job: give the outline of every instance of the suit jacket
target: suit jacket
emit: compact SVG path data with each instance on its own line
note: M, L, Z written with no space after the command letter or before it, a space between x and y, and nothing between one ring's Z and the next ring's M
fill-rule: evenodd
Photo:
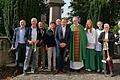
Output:
M44 42L40 43L39 41L39 46L46 44L45 43L46 31L47 30L43 28L43 34L40 29L41 40L40 41L42 40Z
M19 41L18 43L19 39L19 37L20 27L17 28L15 28L13 37L12 42L12 47L16 49L17 49ZM27 28L25 28L25 33L26 33ZM24 36L25 42L26 40L25 35Z
M54 32L50 29L48 31L47 29L45 40L45 45L47 45L47 47L55 47L56 45L55 36Z
M113 33L111 32L109 32L108 35L108 39L109 39L108 43L109 53L112 54L114 53L114 46L115 38ZM99 37L98 40L102 45L103 48L103 42L105 41L103 41L105 37L105 32L102 32Z
M31 40L32 36L32 28L30 27L28 28L27 29L27 30L25 34L25 37L27 46L30 46L30 43L29 45L28 40ZM39 28L37 26L37 39L35 39L40 41L41 40L41 36ZM38 44L37 45L38 47Z
M63 38L63 36L62 27L60 26L56 28L55 33L55 39L57 46L61 45L59 44L63 42L67 44L67 47L69 47L70 39L70 32L71 34L70 27L68 26L66 26L65 38Z

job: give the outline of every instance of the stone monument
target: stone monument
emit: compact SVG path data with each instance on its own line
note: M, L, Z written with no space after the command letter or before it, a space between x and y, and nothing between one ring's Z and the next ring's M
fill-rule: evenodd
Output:
M64 1L62 0L48 0L47 2L50 8L49 20L49 24L51 21L55 21L57 18L61 18L61 8L64 4Z
M9 53L10 47L11 46L9 41L7 37L1 37L0 35L0 67L4 65L6 65L10 63L11 63L11 58L10 55L12 54Z

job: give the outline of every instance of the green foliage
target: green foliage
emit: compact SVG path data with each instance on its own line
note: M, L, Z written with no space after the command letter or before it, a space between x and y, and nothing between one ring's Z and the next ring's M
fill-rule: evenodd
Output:
M88 15L89 5L89 1L87 0L72 0L71 2L71 6L68 7L74 9L70 11L72 12L68 13L71 17L72 18L74 16L80 16L81 18L81 23L84 24L86 23L87 15Z
M114 33L114 34L118 34L119 27L117 26L119 25L114 25L116 26L112 26L110 31Z
M0 9L3 9L4 4L4 0L0 0Z
M27 24L27 26L30 26L30 22L32 21L30 21L32 17L36 17L39 21L40 19L42 14L45 15L47 14L49 10L48 9L47 5L45 3L44 5L44 0L3 0L5 1L4 5L5 5L3 9L4 23L6 34L9 38L11 40L12 37L11 37L13 33L14 28L19 26L19 21L22 19L26 20Z
M120 5L120 0L71 0L71 4L70 8L74 9L69 13L71 16L80 16L81 18L81 23L85 25L86 20L88 19L92 19L92 20L94 24L95 27L97 22L99 20L100 20L104 22L105 23L111 23L109 24L114 25L115 21L118 21L116 20L120 19L120 7L119 3Z
M5 30L3 22L3 10L4 4L4 0L0 0L0 36L4 35L5 34Z
M101 20L102 21L106 23L109 23L109 17L110 13L109 9L110 10L109 0L89 0L91 1L89 10L87 18L89 19L93 19L92 20L94 24L94 27L96 25L97 21ZM107 17L108 19L106 19Z

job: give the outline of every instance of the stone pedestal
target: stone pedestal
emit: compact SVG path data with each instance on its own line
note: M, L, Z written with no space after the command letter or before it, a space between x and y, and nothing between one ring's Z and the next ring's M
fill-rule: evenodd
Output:
M10 63L11 60L10 57L11 54L9 52L10 48L10 44L7 37L0 37L0 67L9 63Z
M51 21L55 21L56 19L61 18L61 8L64 4L64 1L62 0L48 0L47 2L50 8L49 22L50 24Z

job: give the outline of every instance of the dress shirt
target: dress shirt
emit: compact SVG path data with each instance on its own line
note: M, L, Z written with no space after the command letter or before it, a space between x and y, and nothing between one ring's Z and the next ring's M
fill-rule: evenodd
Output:
M19 41L17 42L21 43L25 43L25 38L24 40L25 32L25 28L21 28L20 26L19 31L20 29L19 34Z
M32 41L36 41L37 39L37 28L32 28Z
M63 40L65 38L66 26L63 27L62 25L62 28L63 36Z

